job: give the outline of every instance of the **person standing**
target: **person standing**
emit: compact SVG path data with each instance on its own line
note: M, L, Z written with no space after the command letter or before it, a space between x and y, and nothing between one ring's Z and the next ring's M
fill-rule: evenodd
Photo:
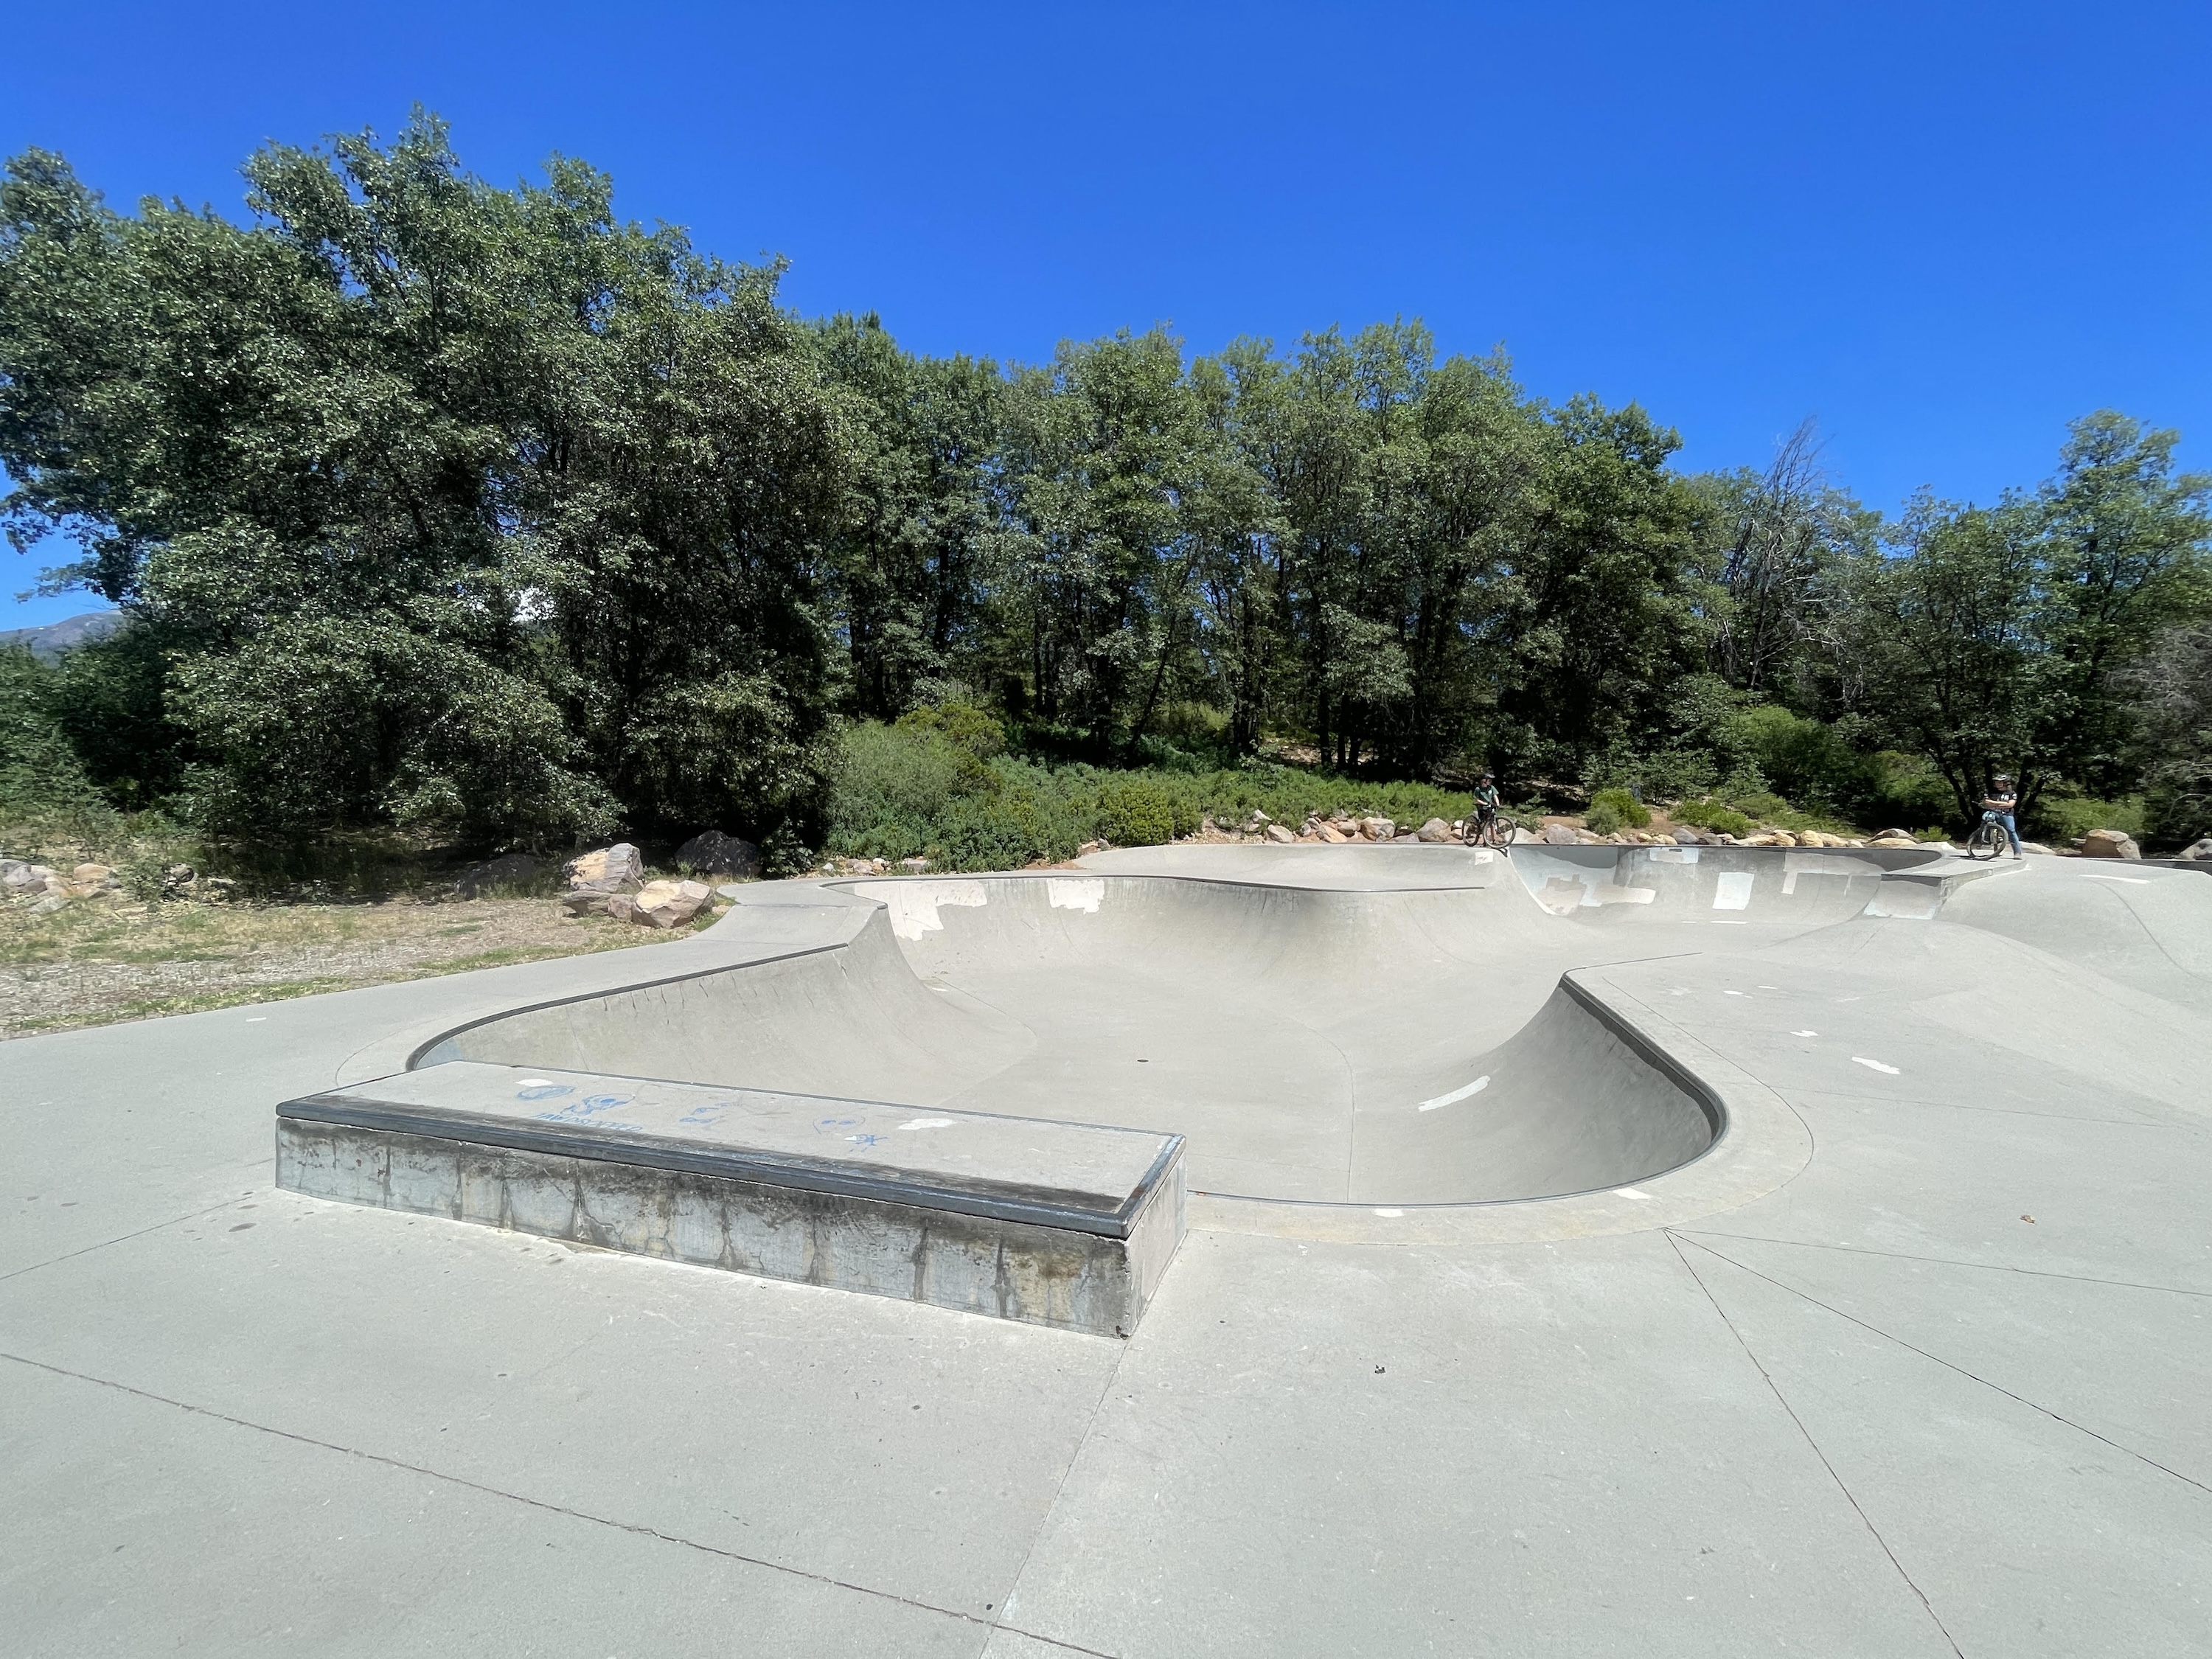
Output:
M2024 857L2024 851L2016 827L2017 793L2014 781L2006 775L1999 774L1993 777L1990 792L1982 803L1984 811L1993 816L2006 831L2014 856Z

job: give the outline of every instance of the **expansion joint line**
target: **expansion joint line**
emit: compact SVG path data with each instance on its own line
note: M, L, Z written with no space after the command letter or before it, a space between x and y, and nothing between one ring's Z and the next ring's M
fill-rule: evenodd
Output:
M1917 1599L1958 1659L1964 1659L1963 1651L1936 1611L1929 1597L1912 1577L1764 1364L1682 1250L1682 1243L1670 1228L1664 1232L1680 1261L1757 1370L1771 1393L1789 1417L1869 1534Z
M1683 1227L1672 1230L1696 1243L1708 1238L1720 1238L1936 1265L2078 1283L2202 1298L2212 1298L2212 1291L2031 1268L2011 1264L1984 1262L1820 1242L1736 1234L1704 1228ZM1744 1265L1723 1255L1738 1267Z
M1049 1524L1085 1447L1089 1443L1099 1418L1118 1380L1119 1370L1135 1340L1133 1336L1121 1341L1120 1350L1072 1451L1041 1521L1021 1561L1007 1581L997 1607L1003 1616L1018 1590L1046 1528ZM1075 1652L1089 1655L1095 1650L1056 1643ZM1008 1630L1026 1635L1016 1626L1006 1626ZM1099 1655L1097 1659L1110 1659L1109 1656Z
M202 1210L163 1220L112 1238L106 1239L0 1274L0 1283L161 1231L213 1215L240 1204L250 1194L226 1200Z
M1003 1628L1046 1646L1091 1659L1117 1659L1111 1655L864 1584L708 1543L637 1522L627 1522L486 1485L426 1466L318 1438L17 1354L0 1351L0 1358L57 1376L96 1386L198 1417L443 1483L454 1487L573 1520L651 1540L988 1630Z
M1865 1331L1929 1360L2036 1413L2212 1497L2211 1486L2042 1405L2017 1394L1953 1362L1856 1317L1796 1287L1737 1261L1696 1237L1686 1236L1688 1242L1733 1267Z

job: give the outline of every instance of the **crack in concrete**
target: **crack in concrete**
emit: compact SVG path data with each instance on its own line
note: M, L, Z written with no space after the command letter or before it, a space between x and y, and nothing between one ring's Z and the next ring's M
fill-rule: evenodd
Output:
M1869 1255L1881 1258L2014 1273L2075 1282L2201 1297L2212 1297L2212 1291L2033 1268L2002 1263L1988 1263L1813 1241L1780 1238L1754 1235L1741 1235L1690 1227L1679 1227L1673 1230L1694 1241L1707 1237L1729 1238L1785 1246Z
M224 1424L426 1478L551 1514L659 1541L976 1626L986 1632L1003 1630L1058 1650L1094 1659L1118 1659L1113 1655L830 1575L734 1551L638 1522L628 1522L495 1487L428 1467L264 1424L114 1381L1 1351L0 1358L52 1375L103 1388Z
M1688 1242L1725 1262L1871 1334L1925 1358L2161 1473L2212 1497L2212 1487L2065 1416L2010 1390L1933 1352L1856 1317L1805 1291L1739 1261L1692 1237Z
M1717 1297L1683 1253L1680 1241L1672 1229L1665 1229L1666 1237L1683 1266L1758 1371L1771 1394L1795 1425L1896 1571L1911 1589L1958 1659L1964 1659L1963 1652L1923 1589L1912 1577L1751 1346Z
M29 1264L0 1275L0 1284L15 1278L162 1230L204 1218L229 1208L256 1194L248 1194L216 1204L200 1211L173 1218L43 1261Z

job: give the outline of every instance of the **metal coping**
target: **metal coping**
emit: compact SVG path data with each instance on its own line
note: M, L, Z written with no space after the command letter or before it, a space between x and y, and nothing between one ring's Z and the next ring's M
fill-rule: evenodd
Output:
M885 1165L843 1163L727 1148L678 1138L501 1122L469 1113L376 1100L340 1090L284 1102L276 1108L278 1120L311 1122L643 1168L663 1170L1024 1224L1124 1240L1183 1152L1183 1136L1170 1133L1143 1176L1121 1202L1108 1209L1095 1196L1073 1191L938 1175L919 1178Z

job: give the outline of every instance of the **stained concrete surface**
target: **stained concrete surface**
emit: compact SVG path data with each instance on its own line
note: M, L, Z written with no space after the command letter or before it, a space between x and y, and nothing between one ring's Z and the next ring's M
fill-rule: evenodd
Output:
M2202 1028L2212 883L2194 872L2130 869L2123 884L2069 860L2034 860L1950 890L1929 921L1806 913L1665 916L1656 899L1546 910L1529 884L1432 883L1425 977L1492 974L1488 994L1368 1000L1387 1036L1351 1078L1387 1110L1513 1036L1571 967L1603 997L1766 1094L1802 1146L1747 1186L1712 1183L1729 1147L1618 1195L1463 1209L1498 1236L1431 1243L1435 1212L1340 1203L1296 1212L1357 1241L1276 1232L1263 1206L1231 1230L1196 1226L1137 1335L1125 1343L617 1256L273 1192L268 1115L275 1101L371 1074L456 1024L621 987L626 964L605 956L0 1045L0 1118L11 1149L0 1231L1 1652L1150 1655L1408 1654L2202 1654L2212 1624L2212 1461L2202 1395L2212 1367L2212 1255ZM1414 951L1382 938L1356 896L1313 929L1324 969L1297 1013L1310 1030L1363 1017L1361 986ZM989 1071L927 1032L902 1038L946 1089L974 1089L1051 1044L1001 1007ZM790 957L754 918L653 953L656 975ZM778 1066L875 1042L821 980L807 1036L762 1048ZM1272 880L1387 893L1409 887L1370 860L1279 866ZM775 902L859 933L878 909L854 895L783 890ZM933 1009L959 1006L957 976L913 961ZM829 1068L890 1066L881 1046L818 1056ZM1108 1089L1075 1073L1073 1085L1153 1108L1172 1092Z

